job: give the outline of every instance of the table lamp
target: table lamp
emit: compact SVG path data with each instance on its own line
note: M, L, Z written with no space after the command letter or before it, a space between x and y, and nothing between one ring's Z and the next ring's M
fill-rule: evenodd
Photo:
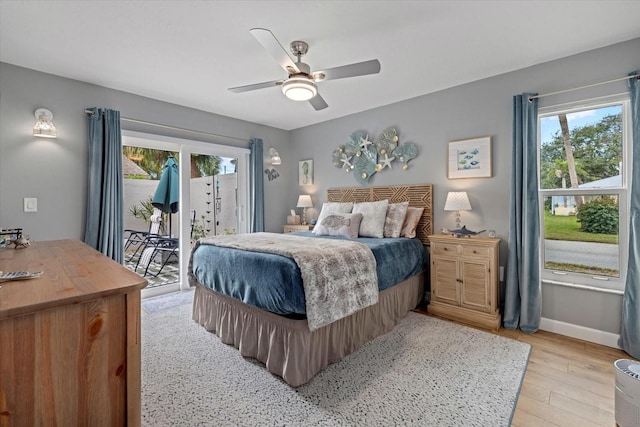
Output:
M468 197L466 192L449 192L445 203L444 210L447 211L456 211L456 229L460 229L460 210L472 210Z
M305 225L307 224L306 219L306 208L311 207L313 206L312 201L310 195L300 195L298 199L297 206L298 207L303 209L302 224Z

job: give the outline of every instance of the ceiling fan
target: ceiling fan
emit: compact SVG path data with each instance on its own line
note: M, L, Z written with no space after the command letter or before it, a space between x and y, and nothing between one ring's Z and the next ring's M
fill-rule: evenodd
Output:
M376 59L317 71L311 72L309 65L300 60L308 51L308 44L303 41L294 41L290 43L290 50L297 59L297 63L292 59L270 30L261 28L254 28L249 31L288 74L287 79L266 82L230 88L230 92L239 93L276 86L281 86L282 92L287 98L298 101L309 101L315 110L321 110L329 106L318 92L316 83L325 80L336 79L380 73L380 62Z

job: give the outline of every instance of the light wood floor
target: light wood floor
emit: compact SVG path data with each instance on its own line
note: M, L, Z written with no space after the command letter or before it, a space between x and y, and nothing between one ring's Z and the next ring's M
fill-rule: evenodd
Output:
M532 346L530 358L513 419L512 426L560 426L564 427L615 426L614 407L614 396L615 374L613 363L618 359L631 357L623 351L540 330L533 334L526 334L520 331L501 328L496 334L509 338L528 343ZM420 312L426 314L422 308Z

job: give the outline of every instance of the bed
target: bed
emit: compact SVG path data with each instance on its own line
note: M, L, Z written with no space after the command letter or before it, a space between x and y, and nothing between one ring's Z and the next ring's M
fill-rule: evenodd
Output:
M305 296L294 291L295 285L288 282L289 278L307 270L301 266L296 274L296 263L289 258L276 254L255 253L234 247L220 247L207 244L199 245L192 252L189 267L189 284L195 287L193 319L209 331L216 333L223 342L237 348L244 357L254 358L264 363L268 371L279 376L289 385L296 387L308 382L315 374L330 364L338 361L355 351L368 341L389 331L411 310L417 306L423 298L427 276L423 263L420 268L410 267L401 279L385 277L380 264L375 264L375 301L339 319L318 323L313 312L305 312L304 302ZM385 249L385 244L409 245L411 253L422 250L421 256L426 256L424 246L428 244L428 235L432 234L432 187L429 183L420 185L344 188L328 189L327 202L342 203L349 202L360 203L387 200L391 203L408 202L409 207L424 208L416 229L416 239L363 239L377 258L379 251L402 253L405 249ZM273 282L270 287L281 289L275 293L276 297L260 295L259 290L245 290L241 295L231 289L225 289L225 284L245 281L265 283L267 279ZM246 262L245 257L258 258L262 266L249 271L267 271L276 258L282 266L258 277L240 277L243 273L235 270L230 272L234 262L242 264ZM298 236L284 235L280 238L297 243L323 239L307 233L293 233ZM334 244L342 245L342 239L326 238L322 245ZM261 233L266 240L269 233ZM402 264L396 256L395 263ZM400 283L388 283L397 279ZM379 242L382 249L375 247Z

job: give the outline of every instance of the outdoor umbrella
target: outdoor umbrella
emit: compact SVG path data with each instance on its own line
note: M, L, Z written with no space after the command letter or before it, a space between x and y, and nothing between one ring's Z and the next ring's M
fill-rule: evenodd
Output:
M172 214L177 212L179 207L179 179L178 166L174 157L170 156L167 160L165 164L155 193L152 200L152 205L160 210L164 213ZM171 236L171 220L169 220L169 236Z

